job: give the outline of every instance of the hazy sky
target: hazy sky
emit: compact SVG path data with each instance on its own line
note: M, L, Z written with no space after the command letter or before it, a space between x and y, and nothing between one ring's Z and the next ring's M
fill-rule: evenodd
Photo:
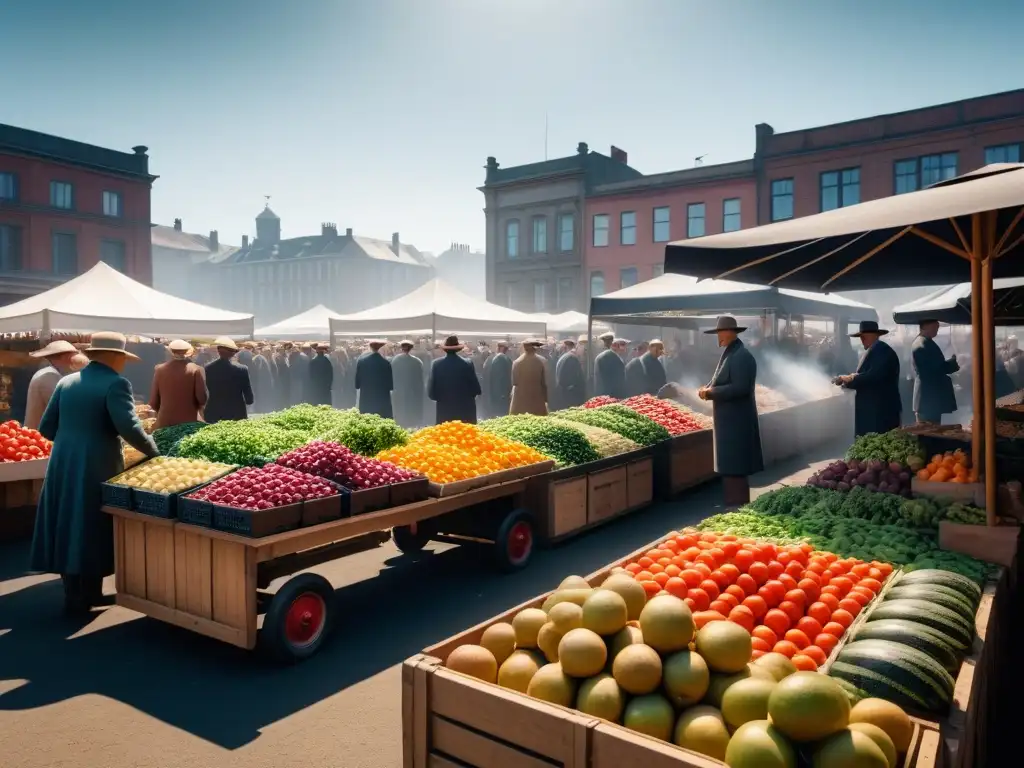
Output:
M385 239L395 232L422 249L440 251L454 240L481 246L484 240L481 185L488 154L505 166L544 159L545 112L549 114L549 156L571 155L580 140L605 153L611 143L628 150L630 164L647 174L690 166L698 154L709 164L751 156L756 122L767 122L782 131L1022 87L1024 3L902 0L692 2L685 0L179 0L175 3L116 0L0 1L0 121L126 151L136 143L150 146L154 221L166 224L181 216L188 232L219 230L221 242L237 244L270 194L286 237L318 232L321 220Z

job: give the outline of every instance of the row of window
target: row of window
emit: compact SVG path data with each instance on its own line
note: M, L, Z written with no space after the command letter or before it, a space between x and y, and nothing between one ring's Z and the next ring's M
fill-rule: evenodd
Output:
M590 272L590 297L603 295L606 291L606 281L603 271L598 270ZM620 289L631 287L639 282L638 271L636 267L624 267L619 269L619 277ZM656 278L664 274L664 264L654 264L652 270L652 278Z
M958 152L947 152L894 161L894 194L913 192L956 176L958 172ZM821 212L861 203L860 168L855 167L824 172L819 176L819 202ZM794 217L794 178L774 179L771 184L771 216L773 222ZM1016 163L1021 161L1021 144L1008 144L985 148L985 165L996 163Z
M548 220L546 216L534 216L531 221L531 254L546 254L548 250ZM563 252L571 252L574 247L574 238L575 218L573 214L567 213L557 216L558 230L557 236L558 242L558 251ZM509 220L506 224L506 258L516 258L520 256L520 220Z
M53 232L51 238L52 272L58 275L75 275L79 273L78 264L78 246L76 234ZM10 225L0 225L0 270L9 271L20 271L24 269L23 237L22 228ZM124 241L101 240L99 260L122 272L126 272L126 250Z
M571 278L558 278L554 285L555 289L554 303L550 302L549 290L551 286L547 280L533 280L533 312L545 312L553 310L560 310L572 306L574 300L573 291L573 282ZM505 306L514 307L519 303L515 298L519 290L519 283L505 283Z
M50 181L49 205L54 208L62 210L75 210L75 199L74 188L71 183L62 181ZM104 216L119 218L123 216L123 207L121 194L117 192L104 190L102 194L102 211ZM0 200L15 201L19 199L18 178L15 174L7 172L0 172Z

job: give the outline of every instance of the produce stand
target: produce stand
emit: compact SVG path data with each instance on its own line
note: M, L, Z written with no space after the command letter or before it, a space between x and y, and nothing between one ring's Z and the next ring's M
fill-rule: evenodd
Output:
M48 463L48 458L27 461L0 463L0 542L18 540L31 535L34 525L37 505Z
M715 478L713 430L706 429L675 436L663 444L663 448L656 454L655 469L656 494L659 498L668 499L687 489L696 486Z

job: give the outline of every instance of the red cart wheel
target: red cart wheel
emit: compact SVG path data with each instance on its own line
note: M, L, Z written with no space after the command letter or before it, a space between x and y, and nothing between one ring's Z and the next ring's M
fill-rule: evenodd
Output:
M322 597L312 592L302 594L292 602L285 616L285 637L293 647L301 648L316 642L324 630L326 623L326 605Z
M498 567L504 571L515 571L526 567L532 557L535 543L535 527L532 517L525 510L516 510L509 514L503 521L495 538L495 554Z
M278 660L288 662L300 661L314 655L323 644L331 628L334 617L333 603L334 591L329 582L320 575L312 573L303 573L287 581L273 597L265 616L260 638L266 649Z

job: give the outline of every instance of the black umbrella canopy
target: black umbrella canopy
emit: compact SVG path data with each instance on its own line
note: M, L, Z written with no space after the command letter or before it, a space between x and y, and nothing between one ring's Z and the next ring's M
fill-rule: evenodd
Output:
M970 283L963 283L942 288L914 301L893 308L893 320L898 324L916 324L926 320L933 320L956 325L972 325L972 292ZM993 300L993 325L1010 327L1024 326L1024 278L1008 278L994 281Z
M972 238L976 214L994 213L994 226L984 245L994 254L993 277L1024 276L1024 164L995 164L915 192L867 202L814 215L739 231L671 243L666 247L665 272L817 291L864 290L963 282L971 279Z

